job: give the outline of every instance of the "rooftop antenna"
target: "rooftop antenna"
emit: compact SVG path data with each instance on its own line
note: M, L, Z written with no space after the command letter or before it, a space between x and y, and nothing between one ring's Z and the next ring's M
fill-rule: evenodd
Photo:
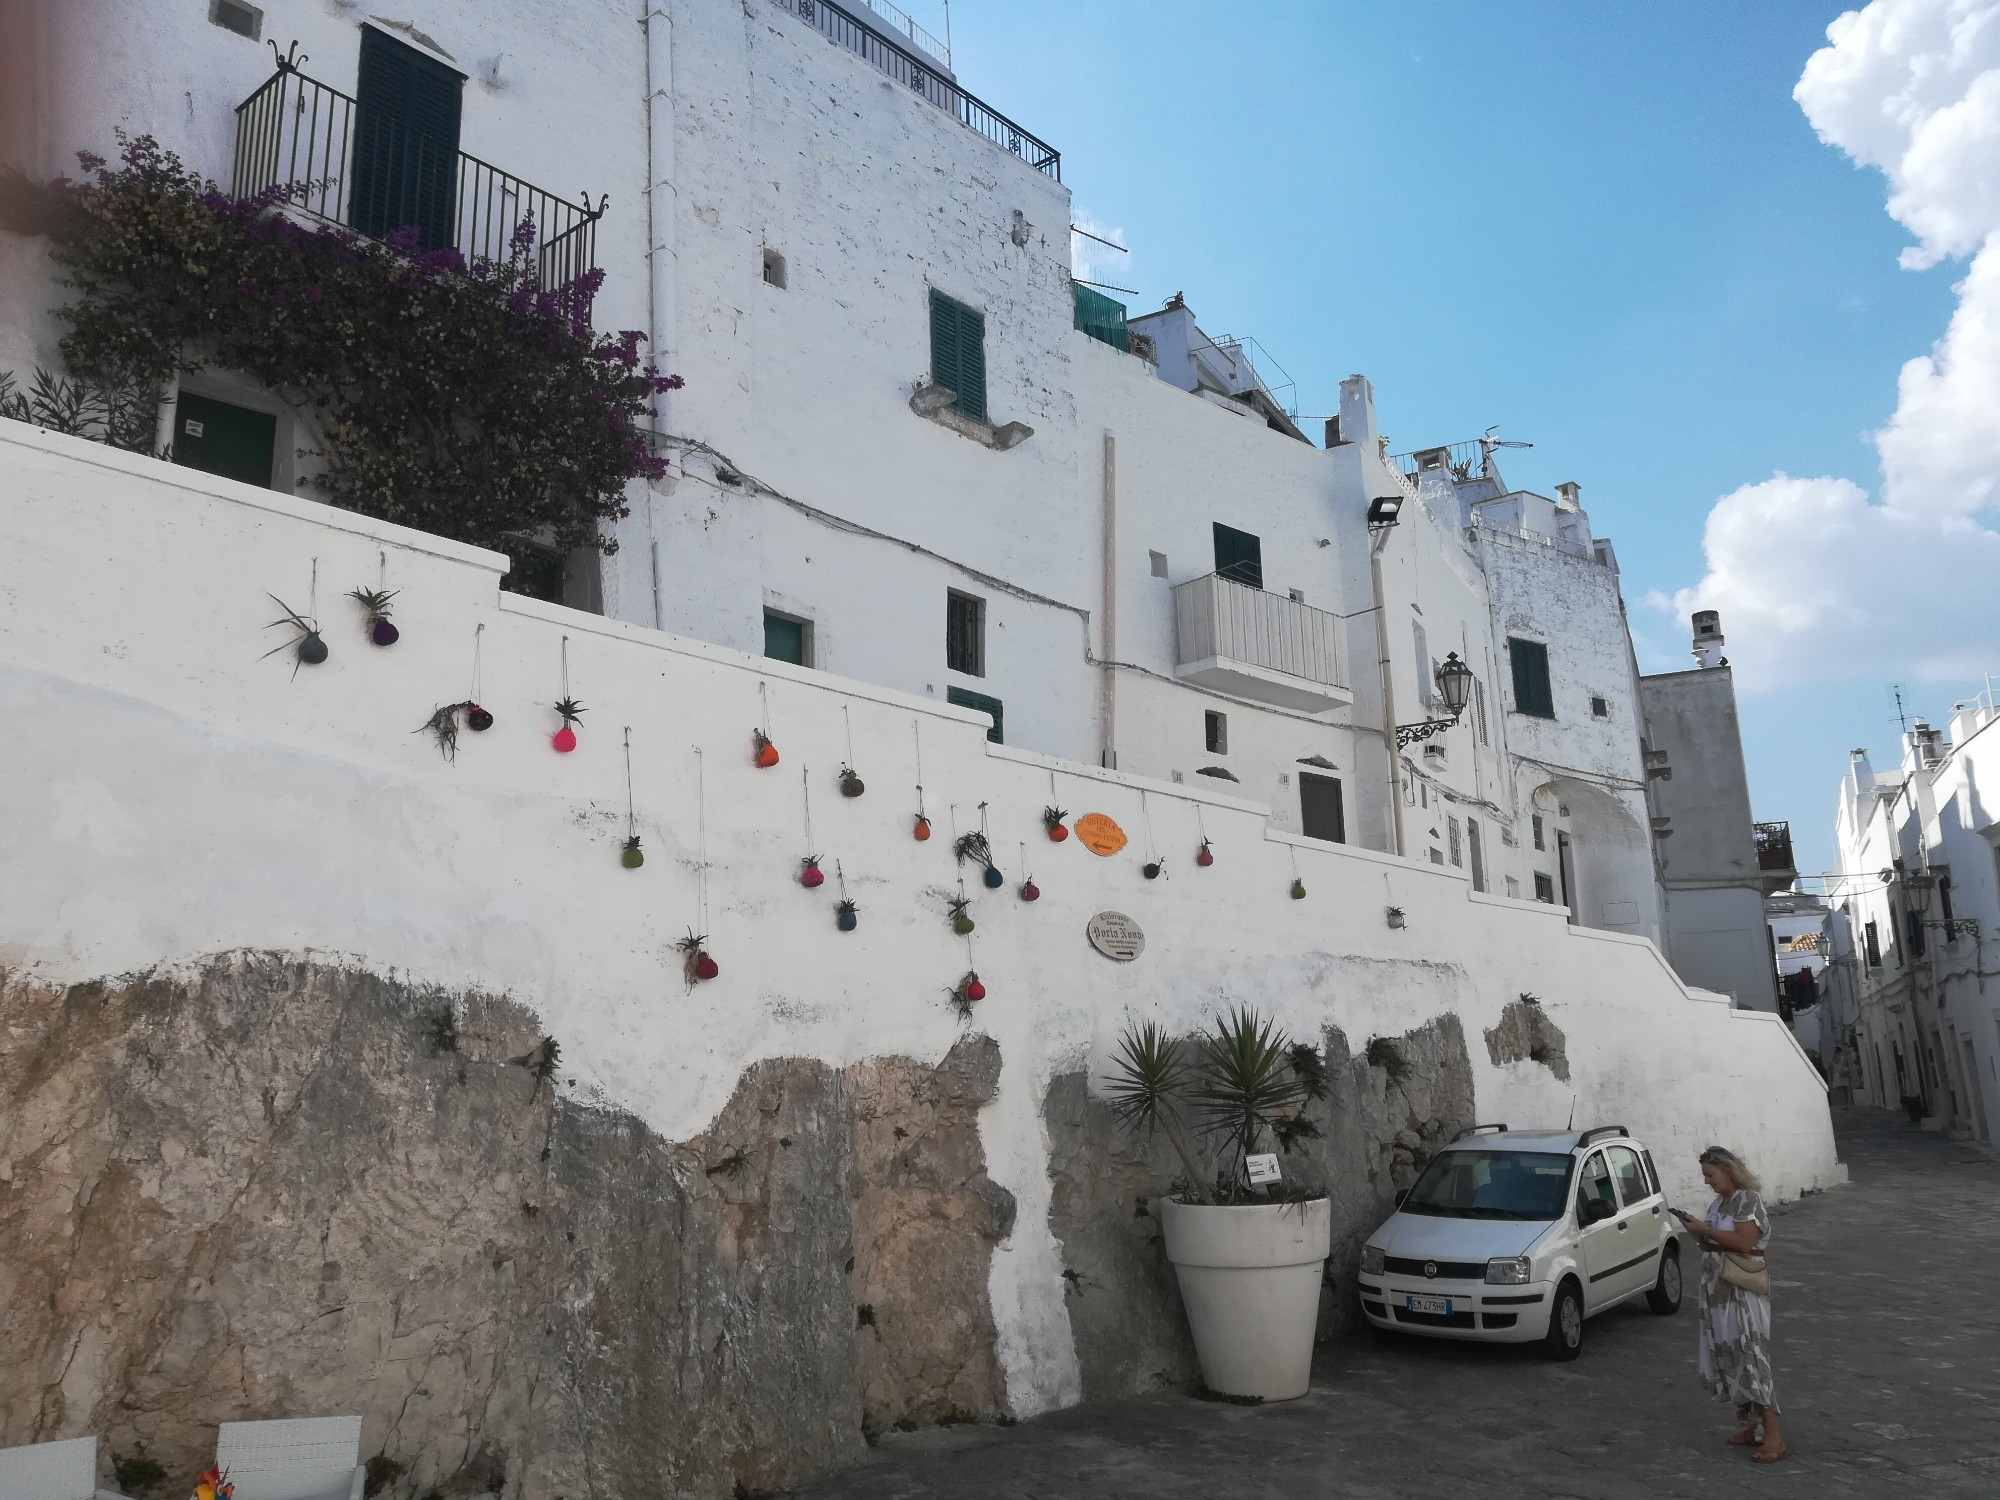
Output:
M1496 436L1498 423L1486 429L1484 434L1478 439L1482 457L1482 477L1490 477L1492 473L1492 458L1494 450L1503 448L1520 449L1528 449L1534 446L1533 442L1500 439Z
M1895 704L1896 716L1903 732L1908 734L1910 726L1906 708L1903 685L1899 683L1891 686L1892 696Z
M1566 1130L1573 1130L1574 1124L1574 1111L1577 1100L1577 1096L1573 1092L1572 1101L1572 1105Z

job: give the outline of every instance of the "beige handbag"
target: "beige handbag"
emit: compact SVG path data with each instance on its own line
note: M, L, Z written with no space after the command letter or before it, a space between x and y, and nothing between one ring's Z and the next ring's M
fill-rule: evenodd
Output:
M1726 1283L1751 1293L1769 1296L1770 1280L1766 1262L1762 1257L1741 1255L1724 1251L1721 1276Z

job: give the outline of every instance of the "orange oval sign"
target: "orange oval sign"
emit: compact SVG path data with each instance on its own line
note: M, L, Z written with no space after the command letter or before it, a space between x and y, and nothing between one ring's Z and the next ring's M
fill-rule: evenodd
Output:
M1075 835L1086 848L1100 856L1113 856L1127 845L1127 836L1117 823L1102 813L1090 813L1076 820L1073 826Z

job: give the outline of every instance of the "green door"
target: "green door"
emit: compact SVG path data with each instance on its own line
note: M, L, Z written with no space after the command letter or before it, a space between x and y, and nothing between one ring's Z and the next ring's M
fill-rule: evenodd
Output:
M275 444L276 418L273 414L261 413L184 391L178 397L175 418L173 452L175 463L265 488L271 487Z

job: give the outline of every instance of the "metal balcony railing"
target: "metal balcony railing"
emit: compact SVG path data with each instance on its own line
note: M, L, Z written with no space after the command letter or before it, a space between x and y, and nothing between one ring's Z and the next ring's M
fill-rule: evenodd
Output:
M546 290L567 286L595 266L595 227L606 206L563 199L464 152L447 152L439 142L394 122L358 115L355 98L302 74L297 54L278 56L278 72L237 108L232 192L245 197L283 186L290 210L382 240L403 229L415 229L421 249L455 248L468 259L507 260L518 225L533 223L539 280Z
M1212 573L1183 583L1173 588L1177 675L1248 696L1305 706L1311 701L1325 707L1352 699L1341 678L1341 633L1338 615Z
M890 38L882 29L830 0L772 0L836 44L858 54L882 72L1051 178L1060 180L1060 152L959 87L933 63L911 52Z
M1766 872L1790 872L1795 869L1793 848L1788 821L1753 823L1753 834L1759 869Z

